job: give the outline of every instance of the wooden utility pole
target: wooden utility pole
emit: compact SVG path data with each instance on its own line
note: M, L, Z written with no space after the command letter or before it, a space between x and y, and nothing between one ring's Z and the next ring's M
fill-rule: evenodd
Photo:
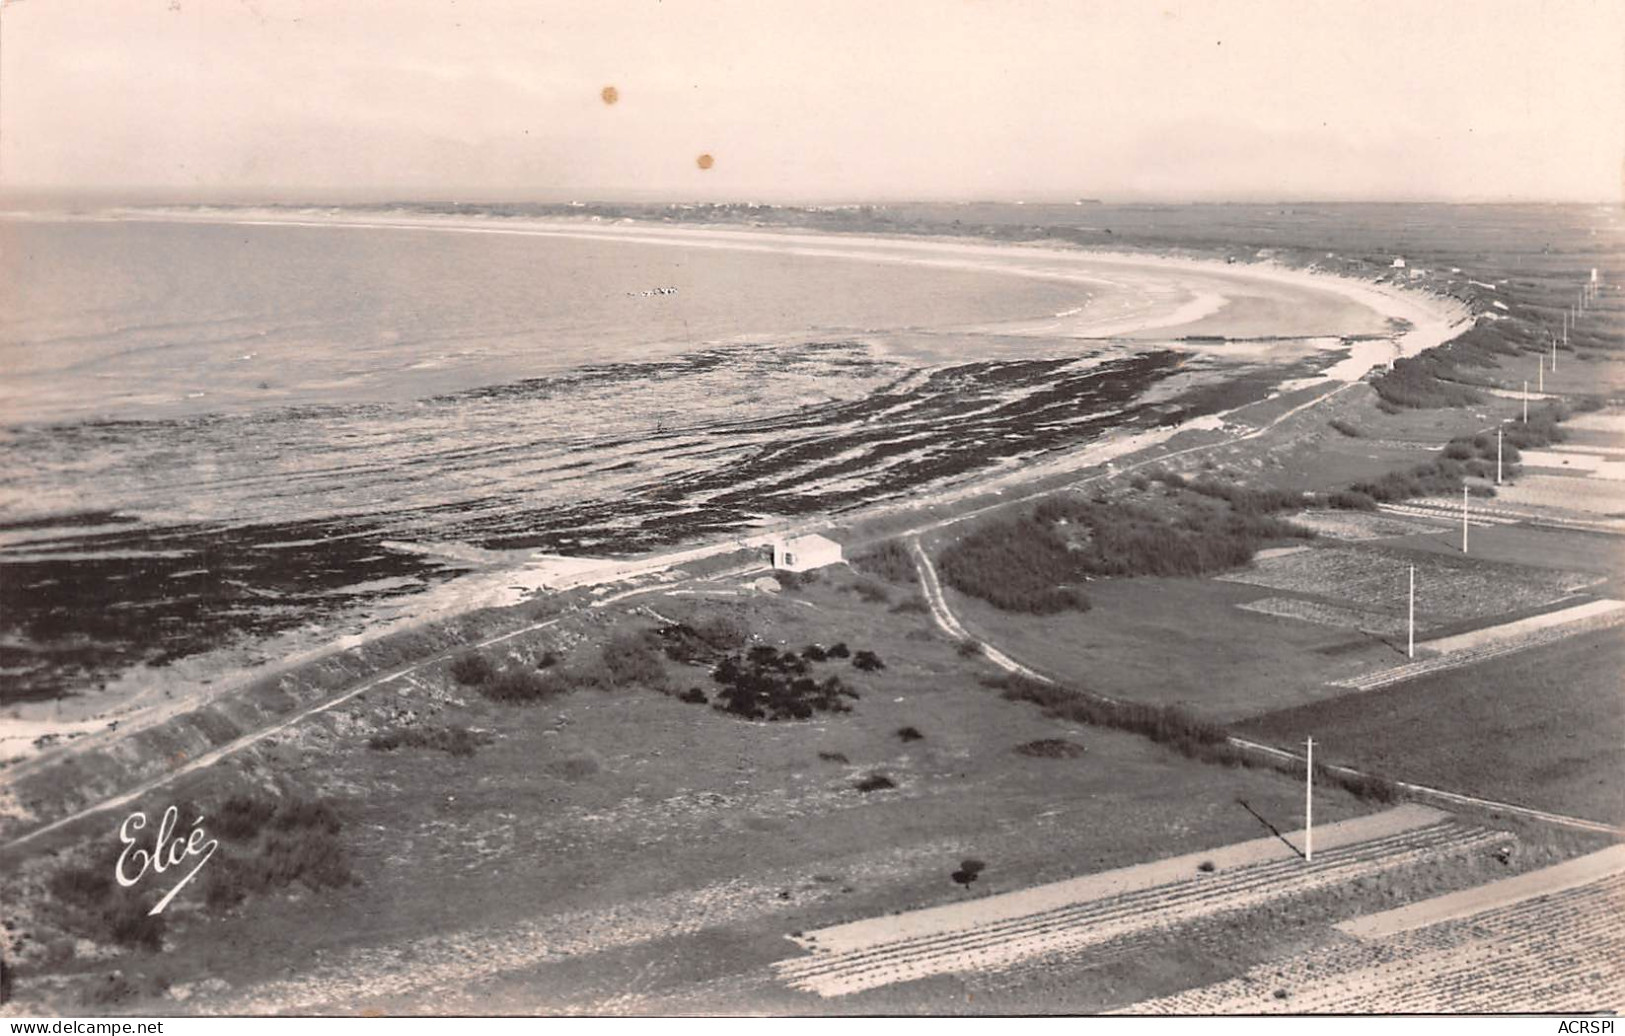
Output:
M1503 428L1498 426L1497 431L1497 457L1496 482L1498 486L1502 483L1502 466L1503 450Z
M1412 564L1409 573L1409 608L1407 658L1414 658L1414 654L1415 576L1415 568Z
M1462 550L1465 555L1468 551L1468 487L1464 484L1463 492L1462 535Z
M1305 842L1304 855L1306 862L1312 861L1312 797L1313 775L1313 740L1311 736L1306 741L1306 791L1305 824Z

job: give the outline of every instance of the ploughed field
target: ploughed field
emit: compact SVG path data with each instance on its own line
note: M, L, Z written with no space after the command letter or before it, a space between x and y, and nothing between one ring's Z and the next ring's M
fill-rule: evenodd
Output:
M1354 937L1252 969L1243 977L1132 1006L1131 1013L1218 1014L1243 1013L1414 1013L1615 1012L1625 1000L1625 933L1618 920L1625 905L1625 874L1616 872L1590 882L1368 940Z

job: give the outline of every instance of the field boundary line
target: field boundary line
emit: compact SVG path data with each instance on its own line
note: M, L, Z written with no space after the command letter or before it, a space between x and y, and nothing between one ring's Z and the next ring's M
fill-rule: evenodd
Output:
M1380 912L1350 919L1334 926L1339 932L1364 940L1383 939L1405 932L1471 917L1494 910L1498 910L1536 898L1584 886L1625 871L1625 845L1614 845L1599 851L1554 865Z

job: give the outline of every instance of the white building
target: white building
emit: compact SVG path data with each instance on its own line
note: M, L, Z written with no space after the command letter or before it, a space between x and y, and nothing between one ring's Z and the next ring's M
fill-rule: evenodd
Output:
M772 543L773 567L779 570L801 572L839 563L843 560L841 544L820 535L811 534L784 540L776 540Z

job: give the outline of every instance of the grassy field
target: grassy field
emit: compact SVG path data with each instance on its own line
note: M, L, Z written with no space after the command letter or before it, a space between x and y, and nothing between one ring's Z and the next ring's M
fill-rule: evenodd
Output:
M1625 578L1625 550L1616 536L1529 526L1496 526L1471 528L1469 545L1471 557L1485 561L1514 564L1540 569L1555 569L1607 578L1610 582L1594 588L1592 592L1617 595L1619 581ZM1460 556L1459 528L1442 535L1414 535L1388 541L1406 550Z
M1103 695L1153 703L1182 705L1207 718L1223 721L1312 701L1331 693L1322 685L1345 674L1398 661L1393 649L1376 640L1334 655L1323 653L1361 639L1347 631L1259 614L1235 606L1268 595L1266 590L1215 579L1141 579L1091 582L1088 592L1095 605L1089 612L1037 617L1011 614L949 590L950 606L966 626L1038 670Z
M844 658L814 664L860 690L851 711L801 721L751 722L645 687L579 690L527 705L500 704L445 677L400 694L368 694L142 803L153 810L173 800L211 801L226 789L281 781L334 810L350 885L291 882L218 910L185 893L169 909L164 952L129 951L116 963L129 987L105 1006L123 1011L175 982L204 1005L304 971L302 963L320 954L324 972L356 976L342 1007L426 1005L419 994L474 954L493 968L547 971L527 987L540 1002L579 995L543 950L559 932L720 929L705 957L707 972L726 974L792 951L782 936L794 930L1041 882L1258 836L1267 830L1237 799L1284 830L1297 823L1302 786L1282 774L1205 766L1133 735L1060 723L981 685L993 669L933 632L903 590L858 594L859 578L843 571L792 593L732 599L651 595L639 601L674 620L731 610L777 649L839 643L876 652L886 668L862 672ZM493 654L496 665L531 664L553 650L567 667L617 629L655 626L647 615L596 611L546 640L512 642ZM105 979L110 963L65 952L43 914L28 923L39 939L59 945L53 972L81 991ZM704 669L666 662L668 691L717 688ZM1328 790L1316 808L1328 821L1369 809L1344 792ZM404 729L467 729L468 737L385 738L390 749L368 747L381 733ZM30 860L27 880L41 882L75 854ZM971 889L950 879L967 857L986 863ZM285 1003L333 995L313 984L277 994ZM1081 754L1019 749L1053 739L1081 746ZM411 993L391 991L402 968L411 971ZM25 961L18 991L38 995ZM636 979L605 972L593 988ZM859 790L876 775L892 786ZM200 973L227 985L200 987ZM506 938L516 924L532 935ZM171 997L164 1010L189 1010Z
M1625 740L1625 695L1621 694L1620 672L1625 671L1625 633L1613 628L1504 657L1483 665L1419 679L1382 690L1271 713L1239 725L1239 732L1284 744L1314 735L1327 761L1372 768L1396 778L1462 790L1480 796L1617 823L1625 822Z

